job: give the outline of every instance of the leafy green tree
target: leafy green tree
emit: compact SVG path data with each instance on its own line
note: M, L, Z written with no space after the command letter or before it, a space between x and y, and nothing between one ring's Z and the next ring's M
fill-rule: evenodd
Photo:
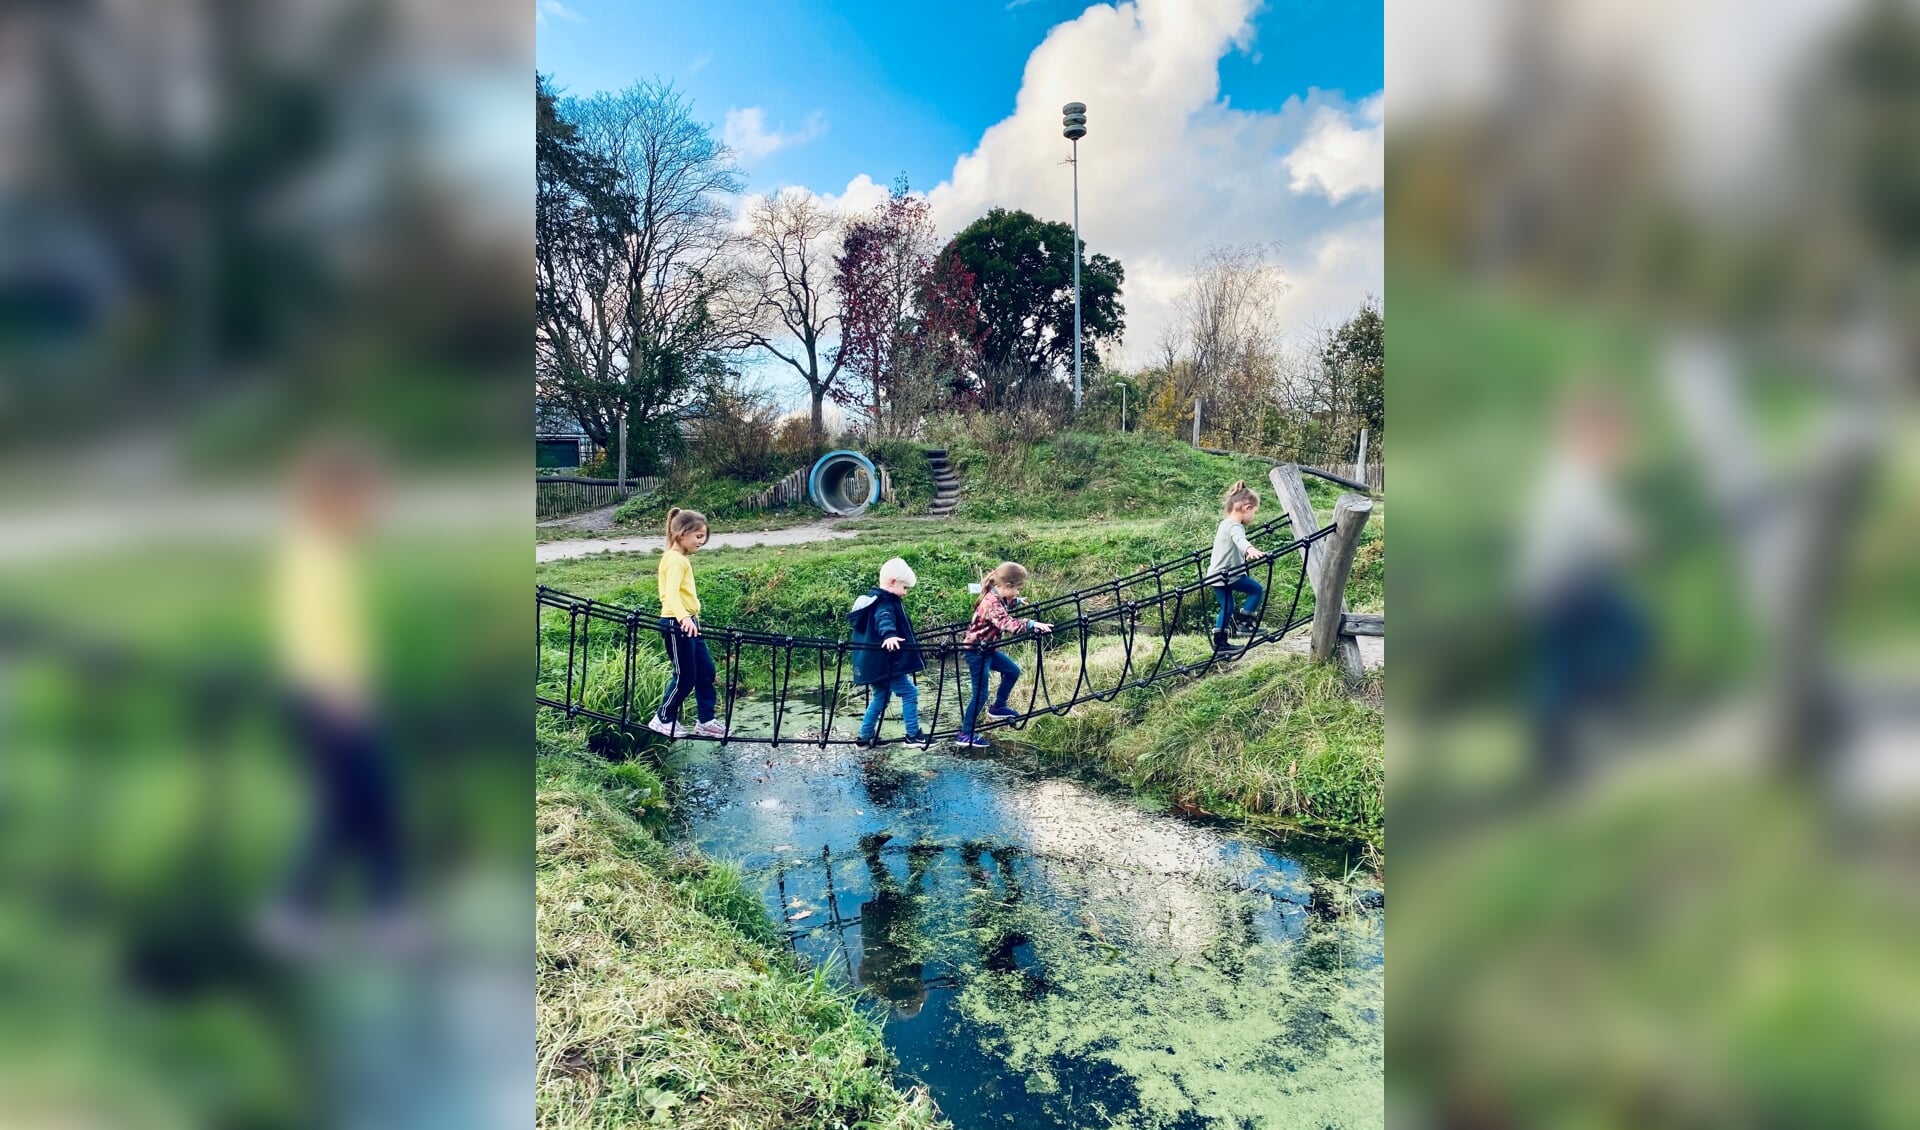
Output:
M1369 430L1369 455L1384 452L1385 426L1384 401L1384 320L1376 299L1369 296L1358 311L1327 339L1323 347L1322 362L1335 394L1330 405L1336 417L1352 419L1353 430L1363 425Z
M996 208L958 233L947 247L973 277L973 291L984 326L980 350L991 403L997 403L1019 386L1072 374L1074 309L1073 276L1074 237L1070 224L1044 221L1026 212ZM1124 307L1120 297L1125 274L1120 261L1098 253L1086 259L1083 244L1081 275L1084 365L1090 370L1099 366L1098 344L1118 340L1124 330Z

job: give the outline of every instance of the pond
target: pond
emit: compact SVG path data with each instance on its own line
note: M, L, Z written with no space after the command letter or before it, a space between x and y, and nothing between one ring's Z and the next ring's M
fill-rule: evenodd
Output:
M1358 867L1359 845L1260 838L1144 808L1128 794L1065 775L1017 752L886 747L878 751L680 743L672 756L682 834L710 856L735 861L765 890L769 911L803 961L861 988L882 1012L900 1086L924 1084L956 1127L1068 1128L1363 1127L1383 1124L1383 900L1378 881Z

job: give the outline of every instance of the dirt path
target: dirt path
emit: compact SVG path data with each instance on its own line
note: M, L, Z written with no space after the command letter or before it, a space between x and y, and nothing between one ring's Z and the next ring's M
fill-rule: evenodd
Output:
M764 531L723 532L711 535L707 548L793 545L858 537L858 531L838 529L824 521L807 525ZM536 563L572 559L605 552L653 553L662 548L666 541L661 535L600 539L567 539L536 544Z
M562 518L552 519L536 523L537 528L584 531L603 531L612 528L614 517L622 503L616 503L611 505Z
M1357 639L1363 668L1369 670L1383 666L1385 658L1385 637L1360 635ZM1297 634L1291 635L1280 641L1278 645L1282 650L1296 654L1307 654L1310 648L1310 640L1307 631L1303 629Z

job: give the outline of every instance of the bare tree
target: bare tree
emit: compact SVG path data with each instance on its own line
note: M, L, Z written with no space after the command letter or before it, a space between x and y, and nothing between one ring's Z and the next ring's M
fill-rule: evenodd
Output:
M808 387L811 403L810 434L816 442L824 436L823 404L842 374L843 350L827 348L841 319L833 285L834 263L843 222L835 212L805 190L789 189L755 201L748 213L750 232L742 241L730 311L733 329L741 343L762 350L791 367Z
M677 436L677 421L692 407L702 389L725 377L725 353L737 345L712 309L726 284L732 199L743 183L728 150L692 114L689 102L670 86L655 82L585 100L565 99L557 107L580 148L610 169L610 185L597 204L619 214L582 217L570 226L571 239L537 242L536 263L539 279L538 378L543 396L572 413L595 441L611 447L623 414L641 437L662 441Z
M1209 426L1226 431L1235 440L1248 444L1259 438L1279 405L1280 381L1278 306L1289 285L1262 245L1249 245L1211 248L1196 265L1193 277L1176 303L1176 318L1159 343L1169 374L1181 373L1192 385L1178 390L1185 401L1199 395L1207 401ZM1190 364L1183 370L1174 363L1181 359Z

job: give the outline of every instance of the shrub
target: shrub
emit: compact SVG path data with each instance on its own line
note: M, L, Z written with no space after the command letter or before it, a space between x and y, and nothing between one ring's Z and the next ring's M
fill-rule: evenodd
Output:
M913 514L925 513L930 506L936 489L931 467L922 446L911 441L894 439L879 441L868 446L867 453L877 463L887 468L895 494L894 505L900 513Z
M767 400L756 394L738 391L724 391L711 395L705 412L692 429L691 452L693 465L710 474L743 481L762 480L773 473L778 462L774 450L777 411Z
M772 449L778 463L790 470L810 465L828 450L825 435L818 440L812 436L810 418L805 414L789 417L781 422L775 430L772 439Z

